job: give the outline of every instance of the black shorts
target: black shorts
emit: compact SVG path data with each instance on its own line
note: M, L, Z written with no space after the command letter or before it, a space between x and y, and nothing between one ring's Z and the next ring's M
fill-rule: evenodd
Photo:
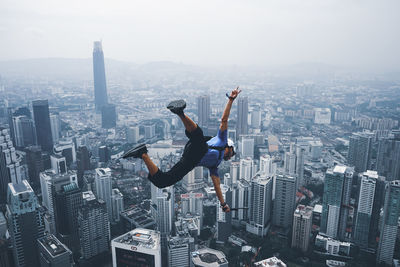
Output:
M180 180L198 164L203 157L208 151L208 146L205 140L202 129L198 125L196 130L190 133L191 132L184 131L189 140L185 146L181 159L168 171L164 172L160 170L154 175L152 177L149 173L148 178L153 184L159 188L162 188L170 186L174 184Z

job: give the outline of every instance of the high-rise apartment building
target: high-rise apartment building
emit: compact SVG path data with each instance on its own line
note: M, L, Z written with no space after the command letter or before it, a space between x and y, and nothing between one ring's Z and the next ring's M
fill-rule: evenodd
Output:
M119 190L119 189L114 188L116 189L112 189L111 201L112 203L112 222L119 222L120 220L120 214L124 209L123 195L122 194Z
M378 148L377 157L377 170L379 175L385 176L387 181L400 180L400 131L392 131L392 133L389 137L380 139Z
M241 179L237 181L236 185L233 186L232 191L232 208L246 207L250 208L249 202L250 200L250 196L251 184L247 181L243 179ZM240 209L237 211L231 211L232 215L232 218L238 220L242 221L246 221L249 217L249 210L247 209Z
M284 174L278 174L275 178L275 198L273 206L273 221L272 221L275 226L286 228L290 227L292 224L293 216L293 212L295 208L297 187L296 189L296 177Z
M53 148L53 142L51 128L48 100L36 100L32 102L34 118L36 131L37 143L41 146L42 150L48 152L52 152Z
M377 238L377 222L379 222L379 213L383 203L384 189L384 177L379 177L376 171L368 171L358 175L360 176L360 185L358 201L358 205L353 234L354 242L361 247L366 248L369 246L374 246ZM371 221L376 219L376 222Z
M11 242L13 249L14 262L16 267L39 266L39 256L37 240L44 236L44 224L42 211L38 202L37 198L28 182L25 180L18 184L8 183L7 208L7 217Z
M107 212L105 201L96 198L92 191L82 192L83 201L82 207L78 212L78 219L81 254L83 259L87 260L102 253L107 252L109 248L110 236L110 224Z
M259 236L265 236L270 226L271 219L272 201L272 193L273 181L272 177L266 177L259 173L257 173L255 177L253 177L251 184L250 200L250 204L249 223L246 224L246 231L255 234Z
M399 218L400 214L400 180L395 180L390 182L386 185L385 196L385 201L383 211L383 216L381 224L379 242L376 259L377 263L385 263L390 266L393 264L393 258L396 240L397 235Z
M354 166L355 171L359 173L364 172L369 169L371 156L372 146L373 134L365 133L354 133L350 138L348 154L348 162L349 166Z
M161 266L161 256L160 233L157 231L141 228L137 228L116 238L111 241L113 267L141 267L145 266L152 267L157 267Z
M254 138L250 137L243 136L240 141L240 153L242 158L246 158L248 157L253 158L254 156Z
M210 119L211 112L210 103L210 97L207 95L203 95L205 96L198 96L197 99L197 109L198 121L198 125L203 128L206 129L208 128L208 124Z
M227 241L232 232L232 228L231 221L232 216L231 212L227 213L222 210L220 206L220 205L219 201L216 206L217 226L217 242L223 243ZM231 207L232 205L232 192L229 187L225 185L221 185L221 191L224 199L227 204Z
M236 134L236 136L238 139L241 135L248 134L248 97L239 97L237 101L238 101L237 114Z
M138 126L134 126L132 127L128 127L126 130L126 135L128 143L137 143L139 139L139 128Z
M248 181L249 183L253 175L254 170L254 163L252 159L248 157L249 158L244 158L240 160L240 171L239 178Z
M309 246L311 235L313 208L309 206L298 205L293 215L292 241L291 244L292 247L301 249L303 252L307 252Z
M334 238L345 239L346 224L349 210L351 188L354 169L349 167L336 165L333 169L328 169L325 176L325 180L323 198L323 210L321 220L321 225L320 230L328 236Z
M59 241L53 234L48 234L43 237L37 240L39 249L40 267L73 267L74 263L72 253L69 248Z
M112 221L112 203L111 199L112 191L112 186L111 169L107 168L98 168L94 171L96 171L95 182L96 193L95 193L98 199L101 199L106 202L108 216L109 216L110 221Z
M108 97L107 93L106 80L104 60L104 56L102 48L102 45L101 41L94 42L93 57L93 64L94 84L95 106L97 111L101 111L101 109L104 105L108 104Z

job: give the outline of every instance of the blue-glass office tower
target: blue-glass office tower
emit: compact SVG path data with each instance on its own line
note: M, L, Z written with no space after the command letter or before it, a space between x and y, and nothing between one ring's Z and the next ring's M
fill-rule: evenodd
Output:
M51 129L48 100L36 100L32 102L33 108L34 118L36 130L37 143L40 145L43 151L50 152L53 150L53 142Z
M108 103L107 89L106 84L105 68L104 61L104 56L102 48L102 43L99 41L94 42L93 59L93 64L94 84L95 106L97 111L100 112L102 107Z

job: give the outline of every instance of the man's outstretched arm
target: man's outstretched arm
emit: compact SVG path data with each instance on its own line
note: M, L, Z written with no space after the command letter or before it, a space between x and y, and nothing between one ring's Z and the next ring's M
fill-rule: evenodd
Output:
M228 120L233 102L238 95L241 91L238 86L237 88L232 91L229 97L228 101L226 105L221 119L220 130L221 131L225 131L228 127Z
M225 212L229 212L230 210L229 206L227 205L224 200L220 186L220 179L219 177L215 175L211 175L211 176L214 186L216 193L217 196L224 211ZM222 206L224 203L226 204L224 206Z

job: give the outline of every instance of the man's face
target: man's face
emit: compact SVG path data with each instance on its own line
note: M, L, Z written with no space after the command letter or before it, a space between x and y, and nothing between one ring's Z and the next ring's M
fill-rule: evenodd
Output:
M226 161L230 160L232 158L233 154L233 149L231 147L227 147L226 149L225 147L224 155L223 159Z

